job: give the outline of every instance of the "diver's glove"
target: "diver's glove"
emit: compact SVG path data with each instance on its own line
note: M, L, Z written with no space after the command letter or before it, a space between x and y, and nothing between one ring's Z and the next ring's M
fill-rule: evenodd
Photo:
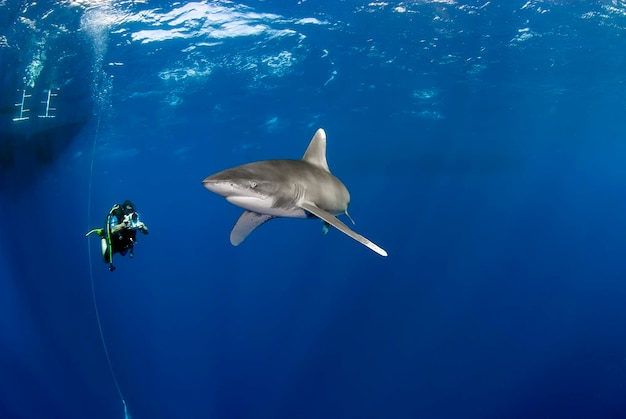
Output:
M137 227L142 233L147 234L148 234L148 227L142 222L140 220L137 224Z

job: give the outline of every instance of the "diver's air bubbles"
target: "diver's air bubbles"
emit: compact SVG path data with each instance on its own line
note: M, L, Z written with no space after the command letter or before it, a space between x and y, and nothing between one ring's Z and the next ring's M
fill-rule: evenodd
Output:
M108 49L109 33L121 20L121 13L115 9L112 2L98 2L95 6L86 10L81 18L81 29L89 39L91 43L94 55L93 67L92 94L96 107L95 114L101 114L107 106L110 101L113 79L106 72L104 68L104 58Z
M116 13L113 8L107 5L106 5L86 10L81 19L81 30L90 38L96 58L101 60L106 52L108 47L108 35L111 28L113 27L117 20Z

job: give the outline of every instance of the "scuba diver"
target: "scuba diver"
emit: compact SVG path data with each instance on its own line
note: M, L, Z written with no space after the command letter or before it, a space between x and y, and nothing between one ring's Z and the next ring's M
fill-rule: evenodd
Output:
M116 269L112 262L113 254L118 253L124 257L127 253L131 259L134 256L133 249L136 242L136 234L138 229L144 234L148 234L148 227L140 220L133 203L129 200L125 200L121 205L115 204L106 217L105 222L105 227L91 230L85 235L88 236L93 233L101 237L102 252L102 256L105 263L109 263L109 270L113 271Z

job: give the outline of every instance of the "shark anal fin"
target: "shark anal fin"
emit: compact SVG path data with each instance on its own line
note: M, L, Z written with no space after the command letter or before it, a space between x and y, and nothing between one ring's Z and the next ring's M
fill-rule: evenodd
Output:
M247 236L258 227L270 219L274 218L274 216L258 213L246 210L242 214L231 231L230 240L232 245L237 246L244 241Z
M353 231L341 221L331 214L310 203L301 203L297 206L311 213L355 240L366 246L383 257L388 255L386 251L375 244L368 239Z

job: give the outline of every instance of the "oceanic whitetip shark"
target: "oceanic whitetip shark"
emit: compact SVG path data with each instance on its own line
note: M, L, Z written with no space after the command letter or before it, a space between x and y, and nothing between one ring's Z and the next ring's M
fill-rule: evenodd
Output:
M342 182L330 172L326 157L326 133L320 127L315 134L301 160L269 160L250 163L228 169L212 175L203 180L204 187L211 191L224 197L231 203L245 209L231 232L230 241L236 247L255 229L270 219L278 217L305 218L317 217L324 221L324 232L328 231L329 224L381 255L387 257L387 252L366 238L353 231L335 216L344 214L350 218L347 209L350 199L350 194Z

